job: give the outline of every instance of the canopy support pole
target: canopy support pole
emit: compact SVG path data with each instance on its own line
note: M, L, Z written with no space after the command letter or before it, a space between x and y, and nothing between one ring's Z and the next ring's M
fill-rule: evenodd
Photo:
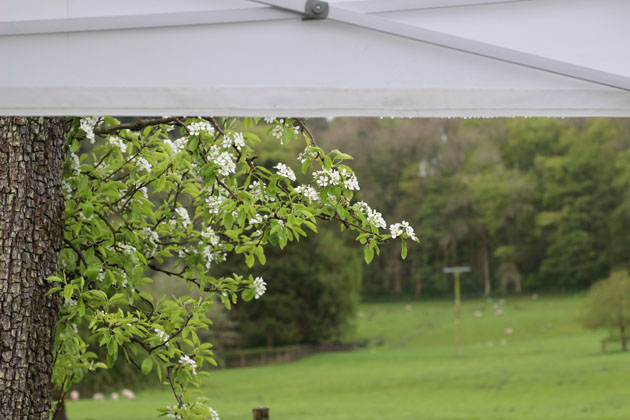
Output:
M528 53L428 29L398 22L378 16L353 11L329 4L327 19L363 28L456 50L502 61L557 74L623 90L630 91L630 78L624 76ZM299 0L251 0L253 1L297 13L305 16L304 3Z

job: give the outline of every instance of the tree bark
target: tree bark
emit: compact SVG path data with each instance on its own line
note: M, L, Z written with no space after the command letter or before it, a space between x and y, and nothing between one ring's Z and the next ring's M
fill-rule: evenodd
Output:
M58 255L62 245L64 221L64 199L62 188L66 127L65 118L34 118L0 117L0 369L0 419L48 419L51 400L51 383L54 337L59 308L59 298L44 295L51 288L45 278L57 272Z

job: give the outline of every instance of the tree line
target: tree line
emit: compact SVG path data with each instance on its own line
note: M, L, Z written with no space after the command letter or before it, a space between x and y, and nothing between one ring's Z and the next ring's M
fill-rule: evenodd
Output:
M516 118L512 119L344 119L310 121L315 133L325 147L343 149L354 157L353 168L362 182L370 185L369 190L360 190L359 196L390 217L408 220L418 231L422 246L410 250L407 261L400 261L400 247L385 245L381 257L364 270L363 293L368 296L387 294L435 295L450 291L452 286L442 272L444 266L470 265L473 269L464 284L465 292L471 295L489 295L496 292L581 290L609 274L612 268L629 264L630 233L630 119L580 119Z

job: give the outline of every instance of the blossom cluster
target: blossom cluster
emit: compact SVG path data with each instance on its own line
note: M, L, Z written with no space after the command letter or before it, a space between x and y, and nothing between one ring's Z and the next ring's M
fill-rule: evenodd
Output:
M255 298L258 299L266 292L266 281L265 283L262 277L256 277L254 281L253 285L252 285L255 291Z
M308 185L301 185L296 187L295 186L295 191L299 194L303 194L306 199L311 203L313 203L319 201L319 195L317 191L312 186Z
M392 224L390 227L390 232L393 239L405 235L413 240L417 241L413 227L412 228L407 221L403 221L400 223Z
M190 135L198 135L204 132L210 135L210 136L214 135L215 131L214 126L208 121L203 120L201 121L195 121L190 123L186 127Z
M179 360L179 363L183 366L192 370L193 375L197 375L196 368L197 370L197 365L195 361L187 355L182 355Z
M155 327L154 332L155 332L157 337L163 342L168 342L168 341L170 338L168 334L160 329L156 328Z
M313 176L317 184L322 187L325 187L329 185L340 186L349 190L360 190L359 185L355 174L350 172L343 167L340 171L333 169L328 170L324 169L313 172Z
M111 136L107 138L111 146L120 149L121 153L126 153L127 149L127 145L124 140L116 136Z
M386 229L387 225L381 213L371 208L367 203L362 201L355 203L354 207L355 211L357 211L365 215L367 220L368 224L377 228L381 228Z
M86 133L86 137L90 142L91 144L95 144L95 140L94 127L98 121L98 117L90 116L86 116L81 119L80 124L80 129Z
M209 155L208 156L210 161L212 161L218 168L217 170L220 175L226 177L236 172L236 165L233 159L233 155L226 151L222 151L217 145L213 145L210 149Z
M282 163L278 163L274 168L277 169L277 175L283 177L290 179L292 181L296 181L296 177L295 174L291 168L290 168L286 165Z

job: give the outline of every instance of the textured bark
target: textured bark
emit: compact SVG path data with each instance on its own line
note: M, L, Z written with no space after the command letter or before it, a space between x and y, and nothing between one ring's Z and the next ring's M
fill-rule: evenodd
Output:
M64 118L34 118L0 117L0 419L48 419L50 405L54 334L59 308L58 298L44 296L50 287L46 279L57 271L58 255L62 245L64 218L64 202L62 187L66 126Z

